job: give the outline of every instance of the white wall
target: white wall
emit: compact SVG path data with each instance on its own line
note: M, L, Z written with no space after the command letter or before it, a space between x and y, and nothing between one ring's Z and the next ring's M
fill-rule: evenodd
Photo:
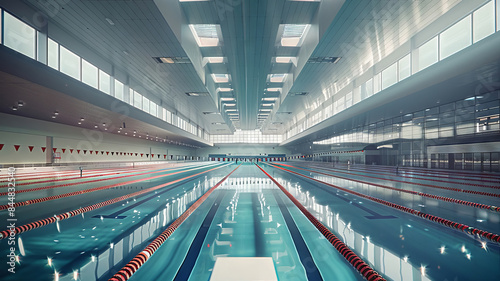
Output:
M52 137L52 145L61 154L61 160L56 160L62 163L87 162L130 161L164 160L163 154L174 155L174 161L177 155L188 156L194 156L195 150L153 141L144 140L112 134L98 130L92 130L55 123L12 115L0 113L0 144L5 144L0 153L0 164L46 163L44 154L40 147L47 147L46 136ZM125 152L134 153L133 155L116 155L116 152ZM154 159L148 159L144 154L155 154ZM22 145L17 152L14 145ZM35 146L30 153L28 146ZM99 152L91 154L90 150ZM68 149L74 149L73 154ZM88 150L85 155L82 150ZM139 153L144 153L142 158ZM160 159L156 155L161 154ZM67 150L63 153L62 148ZM78 155L77 149L81 150ZM112 157L111 152L115 152ZM107 156L106 151L110 152Z

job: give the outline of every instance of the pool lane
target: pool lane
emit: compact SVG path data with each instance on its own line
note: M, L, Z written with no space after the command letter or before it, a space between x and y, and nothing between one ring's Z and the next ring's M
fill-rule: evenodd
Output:
M179 167L172 170L155 172L154 174L144 175L130 178L76 185L69 187L64 187L53 190L46 190L35 192L16 194L15 202L21 202L27 199L40 198L50 196L54 196L71 192L76 192L113 184L119 185L115 187L77 195L19 207L16 208L17 225L20 225L50 216L76 209L77 208L108 200L152 187L170 181L179 179L185 177L191 173L201 172L221 165L202 165L195 167ZM178 174L147 180L148 177L168 174L178 172ZM0 212L0 219L6 219L8 215L7 209ZM129 184L121 184L133 180L139 180L141 181Z
M361 178L365 183L357 182L353 175L351 180L345 175L339 175L319 169L311 167L304 170L286 166L276 165L285 168L306 176L310 176L320 181L346 188L358 192L394 203L423 212L435 215L458 222L464 223L493 233L500 233L500 213L493 211L436 199L392 190L370 184L371 180L365 178ZM500 199L483 196L475 196L447 190L440 190L425 188L408 184L384 182L380 180L373 180L373 184L383 184L386 186L400 189L426 193L432 195L437 195L476 203L489 204L492 206L499 206Z
M272 257L275 265L279 280L309 280L321 280L314 277L320 276L323 280L364 280L344 259L315 228L312 224L297 214L297 209L258 168L248 163L243 165L230 177L176 230L144 265L132 276L129 280L171 280L177 275L180 280L208 280L217 257ZM200 229L206 229L207 217L211 222L200 248L188 255L194 240L199 240ZM194 267L188 269L189 279L185 271L180 277L178 271L188 258L192 264L193 256L197 256ZM293 236L306 242L299 247ZM215 208L215 202L220 200L220 204ZM209 211L217 209L214 214Z
M498 244L466 234L420 218L353 195L333 188L269 166L263 165L265 170L273 176L280 179L285 187L317 218L377 271L392 280L425 280L478 280L497 280L500 276L500 249ZM373 219L374 212L378 217L393 216L396 218L385 218Z

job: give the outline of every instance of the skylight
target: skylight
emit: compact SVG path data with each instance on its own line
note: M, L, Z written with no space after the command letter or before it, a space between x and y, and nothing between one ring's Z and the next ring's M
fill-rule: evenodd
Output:
M282 83L284 80L286 76L286 74L270 74L269 80L271 81L269 82L276 83Z
M229 75L227 74L212 74L212 77L215 83L225 83L229 82Z
M275 63L291 63L292 61L295 57L276 57L275 61L277 62Z
M283 30L283 32L281 40L281 45L285 47L297 47L301 45L302 39L309 25L299 24L285 24Z
M267 88L266 91L270 92L274 92L281 91L281 88L274 87L272 88Z
M217 29L217 25L211 24L198 24L194 25L189 25L190 28L194 36L199 47L211 47L218 46L219 42L219 39Z
M223 63L224 61L224 57L207 57L209 63Z

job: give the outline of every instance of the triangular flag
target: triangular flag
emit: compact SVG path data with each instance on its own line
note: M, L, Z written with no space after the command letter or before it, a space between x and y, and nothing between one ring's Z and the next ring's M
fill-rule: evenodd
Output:
M17 152L20 147L20 145L14 145L14 146L16 150Z
M158 153L157 158L160 158L160 154L159 155Z
M43 153L44 151L45 153L46 147L41 147Z
M143 154L141 152L141 157L143 157Z
M151 154L152 156L153 158L155 154Z
M70 153L72 153L74 149L69 149L70 151Z
M146 154L146 157L149 157L149 154Z
M66 149L65 150L63 147L62 152L65 153Z
M164 155L164 159L166 159L166 155Z
M104 153L104 151L101 151L102 156Z
M90 154L94 153L93 152L93 150L89 150Z
M4 145L5 144L0 144L0 150L2 150L2 149Z
M135 153L135 156L139 155L137 154L139 153Z
M114 155L114 152L111 152L112 155Z
M109 155L109 151L106 151L106 154Z
M80 150L77 150L77 154L81 153L80 152Z
M83 150L84 154L86 154L87 150Z
M31 153L32 151L34 147L35 146L28 146L28 147L30 151Z
M53 152L55 153L57 149L58 148L53 148Z

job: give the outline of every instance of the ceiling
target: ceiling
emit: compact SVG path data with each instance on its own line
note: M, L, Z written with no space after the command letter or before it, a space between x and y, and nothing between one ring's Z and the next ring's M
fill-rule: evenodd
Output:
M51 23L70 34L81 44L97 54L94 58L80 55L90 61L104 60L129 76L129 85L151 99L161 100L162 105L171 111L203 127L211 134L230 134L236 129L259 129L270 134L283 133L287 124L302 118L331 97L336 90L352 83L354 78L366 72L385 57L404 44L413 36L458 4L461 0L440 0L356 1L334 0L310 1L275 0L220 0L198 1L161 0L111 0L61 1L56 8L49 1L35 0L21 0L28 6L45 14ZM198 47L188 25L216 25L219 43L212 47ZM281 40L287 25L305 25L310 25L302 35L298 46L285 46ZM191 63L158 63L153 57L175 57L188 58ZM307 63L310 57L325 58L340 57L337 63ZM210 74L228 74L229 82L215 83ZM283 82L270 82L269 74L288 74ZM206 63L205 57L225 57L222 63ZM208 92L209 96L196 97L185 95L189 92ZM294 57L289 63L277 63L275 57ZM231 88L230 92L219 92L217 88ZM49 26L48 35L58 36ZM288 95L305 91L306 96ZM279 88L279 91L267 91L268 88ZM220 99L234 98L234 102ZM207 115L202 112L216 112Z

